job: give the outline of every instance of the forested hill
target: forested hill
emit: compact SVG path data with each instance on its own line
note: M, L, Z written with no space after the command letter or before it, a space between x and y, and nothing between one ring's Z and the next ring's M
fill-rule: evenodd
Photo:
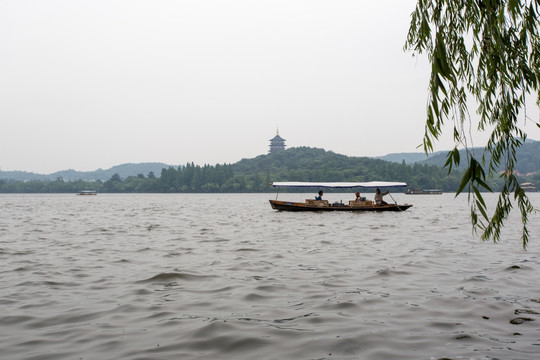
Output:
M59 171L49 174L39 174L21 171L0 171L0 179L20 181L29 181L34 180L49 181L53 181L60 178L66 181L72 181L83 180L87 181L100 180L104 181L110 179L114 174L118 174L121 178L126 178L130 176L135 176L139 174L148 175L151 171L158 177L162 169L171 166L166 164L157 162L153 162L151 163L128 163L115 166L108 169L100 169L93 171L77 171L72 169Z
M526 143L517 150L517 161L515 169L519 174L531 174L535 173L540 174L540 141L527 140ZM427 159L420 162L422 164L433 165L443 167L446 161L447 152L439 152L434 154ZM483 152L483 148L473 148L472 150L477 158L481 159ZM464 150L460 150L460 157L465 160L466 158ZM459 166L463 170L467 165L465 161Z
M117 173L113 174L108 180L84 181L86 180L68 181L61 177L52 181L34 180L28 181L0 180L0 193L63 193L77 192L84 189L92 189L100 192L119 193L139 192L154 193L191 193L272 192L271 182L280 181L398 181L408 183L410 188L431 189L440 189L451 193L457 190L463 173L457 170L448 175L448 170L438 166L417 163L409 165L404 162L398 163L365 157L351 157L317 148L299 147L285 150L276 153L261 155L251 159L243 159L235 164L197 165L190 163L176 167L172 166L164 167L160 171L146 175L141 173L124 177ZM495 191L500 187L500 179L492 179L487 181ZM538 187L540 180L533 176L524 180L534 182Z
M401 164L365 157L351 157L317 148L298 147L272 154L262 155L252 159L244 159L232 165L233 173L248 176L255 175L270 182L277 181L382 181L400 181L407 182L411 187L426 188L438 188L453 192L458 186L461 174L455 173L448 175L448 171L435 166L415 164L411 165Z
M526 140L525 144L517 150L517 161L516 170L521 174L540 174L540 141L530 140ZM448 151L440 151L427 156L422 152L412 153L394 153L379 157L377 158L392 162L401 163L404 161L408 164L412 164L416 163L421 164L434 165L442 168L446 162ZM478 159L481 159L483 152L483 148L473 148L469 150L472 151ZM460 169L464 170L467 165L465 160L460 165ZM461 159L466 159L464 150L460 150Z
M242 160L234 164L221 164L200 166L190 163L176 167L171 166L163 168L153 176L137 175L124 178L118 174L114 174L106 181L99 180L95 181L66 181L61 176L53 181L22 181L0 180L0 192L8 193L19 192L76 192L82 189L93 189L99 192L226 192L271 192L275 190L269 184L276 181L403 181L415 188L438 188L448 191L454 191L459 184L460 174L455 173L448 175L446 170L435 166L398 164L366 157L350 157L321 149L304 147L286 149L277 153L261 155L255 158Z

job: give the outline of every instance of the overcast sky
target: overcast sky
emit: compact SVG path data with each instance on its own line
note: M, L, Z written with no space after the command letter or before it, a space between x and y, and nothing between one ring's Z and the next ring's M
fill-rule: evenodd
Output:
M172 1L98 0L0 0L0 169L47 173L68 169L89 171L129 162L162 162L172 165L230 163L268 153L269 139L275 136L277 128L289 147L307 146L322 148L350 156L377 156L395 152L417 152L423 137L429 69L425 57L415 58L402 50L415 0L345 0L341 1L293 0L178 0ZM532 139L540 140L540 133L532 123L520 122ZM448 150L452 143L447 135L435 150ZM528 115L538 121L538 110L532 100Z

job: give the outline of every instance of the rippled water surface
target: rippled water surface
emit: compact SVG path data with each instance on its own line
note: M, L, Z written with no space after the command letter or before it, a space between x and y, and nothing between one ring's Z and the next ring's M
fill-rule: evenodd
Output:
M540 345L540 214L531 217L531 241L527 252L521 248L519 215L513 214L499 244L485 243L471 234L466 197L393 195L398 202L411 202L415 206L403 213L289 213L272 211L267 200L276 194L232 195L111 195L83 196L67 195L0 195L0 346L2 359L492 359L538 359ZM280 195L280 199L302 200L308 194ZM349 194L328 194L328 200L348 200ZM530 194L536 206L540 206L539 194Z

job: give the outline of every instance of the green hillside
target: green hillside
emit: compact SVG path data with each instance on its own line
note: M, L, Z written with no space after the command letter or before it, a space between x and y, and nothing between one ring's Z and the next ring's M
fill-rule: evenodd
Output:
M438 188L448 191L453 191L459 184L460 174L456 173L448 175L446 170L433 166L416 164L412 165L398 164L382 160L365 157L351 157L317 148L298 147L272 154L262 155L252 159L244 159L232 165L233 170L236 175L251 176L255 175L272 181L362 181L400 181L407 182L411 187L426 188Z
M526 142L517 152L517 163L516 170L521 174L540 174L540 141L530 140L526 140ZM379 159L397 163L401 163L404 161L408 164L418 163L443 167L446 161L448 151L440 151L427 155L421 152L411 153L393 153L382 156L376 158ZM470 149L474 153L477 158L481 158L484 149L479 147ZM461 159L465 159L464 149L460 151ZM462 163L459 168L464 171L466 164Z
M516 171L519 173L524 175L529 174L540 174L540 141L527 140L525 144L517 150L517 158ZM418 163L443 167L446 161L447 152L439 152L432 155L427 159ZM480 159L483 154L483 148L474 148L469 151L473 151L476 157ZM464 150L460 150L460 155L462 159L466 159ZM468 165L466 163L462 163L459 168L462 170Z
M102 180L104 181L109 179L115 174L117 174L124 178L131 176L135 176L142 174L146 175L151 172L158 174L160 173L162 168L170 166L163 163L152 162L150 163L139 163L135 164L129 163L118 165L105 170L101 169L93 171L88 171L64 170L48 174L38 174L20 171L0 171L0 179L19 181L30 181L32 180L53 181L61 177L64 181L72 181L83 180L87 181Z
M190 163L177 167L171 166L165 167L146 175L142 171L136 175L122 176L118 173L112 174L108 180L86 181L82 179L67 182L61 175L54 180L28 180L24 181L0 180L0 193L42 193L77 192L83 189L93 189L99 192L127 193L134 192L161 193L214 193L249 192L274 192L269 183L277 181L398 181L408 183L410 188L431 189L440 189L447 192L454 192L458 187L462 174L458 169L450 174L440 166L418 163L409 165L404 162L398 163L365 157L351 157L317 148L298 147L271 154L261 155L251 159L243 159L235 164L197 165ZM500 179L491 179L487 181L495 192L500 186ZM540 187L540 176L523 178ZM119 165L118 170L127 168Z
M392 153L382 156L374 157L374 158L387 161L392 162L400 163L405 162L408 164L412 164L423 161L436 154L431 154L427 155L422 152L410 152L406 153Z

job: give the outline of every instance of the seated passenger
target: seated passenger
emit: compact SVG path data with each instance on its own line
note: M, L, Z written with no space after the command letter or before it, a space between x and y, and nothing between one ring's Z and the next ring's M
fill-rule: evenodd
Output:
M323 192L322 190L318 192L318 196L315 197L315 200L322 200Z

